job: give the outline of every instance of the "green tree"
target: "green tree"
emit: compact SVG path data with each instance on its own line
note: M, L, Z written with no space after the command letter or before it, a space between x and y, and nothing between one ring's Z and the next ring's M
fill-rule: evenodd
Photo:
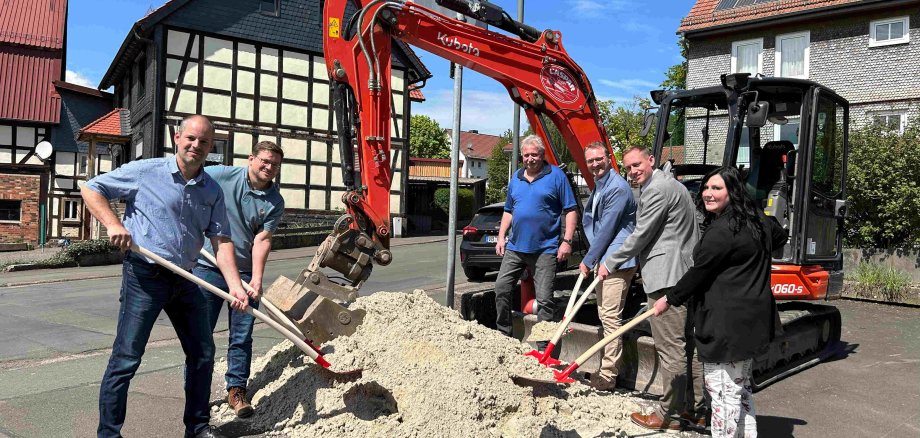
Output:
M660 85L665 89L671 90L680 89L686 89L687 85L686 81L687 77L688 59L688 52L689 48L687 40L683 37L680 37L677 43L680 48L680 53L683 61L677 64L671 66L665 74L666 78Z
M665 74L666 78L661 84L664 89L673 90L682 90L687 88L688 53L689 49L687 40L681 36L677 43L680 48L680 53L683 58L682 62L671 66ZM675 145L683 145L685 136L685 113L683 108L679 108L670 116L668 130L672 134L668 144Z
M611 139L611 144L618 159L619 164L622 151L631 146L643 146L648 147L652 146L653 136L651 132L644 137L640 135L643 126L645 110L651 107L651 100L638 96L634 96L632 101L626 104L617 106L613 100L602 101L598 104L601 121L605 126L608 135Z
M450 158L450 143L445 132L435 120L423 115L413 115L410 120L410 156L422 158L432 158L445 159Z
M902 135L879 124L870 125L851 133L847 170L848 210L846 220L846 242L847 246L883 248L920 248L920 191L920 120L915 119Z
M553 150L558 154L557 160L560 165L565 164L567 169L571 170L577 168L571 154L561 133L554 123L547 116L540 114L543 124L546 128L549 139L552 145ZM530 125L521 137L522 138L536 133ZM545 147L550 150L551 145L547 144Z
M504 147L511 142L512 135L511 130L507 130L493 148L490 157L487 162L488 169L487 174L486 200L487 204L499 202L503 202L506 198L508 182L508 171L510 159L509 155L505 153Z

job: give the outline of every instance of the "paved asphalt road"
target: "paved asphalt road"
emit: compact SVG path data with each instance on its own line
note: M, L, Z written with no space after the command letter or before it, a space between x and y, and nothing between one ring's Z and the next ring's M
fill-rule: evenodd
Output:
M0 436L25 437L93 436L97 419L96 407L99 381L106 363L114 329L118 278L111 278L0 288L0 357ZM837 357L777 383L755 394L761 437L920 437L920 309L847 301L837 302L843 316L843 344ZM182 436L182 351L167 320L161 320L156 326L141 368L131 386L128 419L124 429L125 436L145 437ZM362 291L428 289L433 296L444 297L436 288L443 286L444 272L443 256L446 247L443 241L394 247L394 264L377 270ZM267 277L296 276L309 258L278 260L287 256L274 253ZM255 354L262 354L280 340L280 335L260 324L255 331ZM45 273L45 279L87 276L85 268ZM214 378L214 398L221 395L222 375ZM218 345L225 345L226 332L215 334ZM112 275L112 271L96 270L90 272ZM458 283L466 280L458 271ZM219 346L218 355L226 354Z

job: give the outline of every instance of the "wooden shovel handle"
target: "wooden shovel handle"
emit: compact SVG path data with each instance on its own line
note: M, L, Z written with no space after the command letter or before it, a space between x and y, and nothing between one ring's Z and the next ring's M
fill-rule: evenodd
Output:
M597 352L615 339L623 335L627 331L646 319L654 315L654 308L651 308L640 315L635 317L627 323L597 343L576 359L574 363L580 366Z
M229 302L236 300L236 298L187 271L146 249L137 245L136 243L132 243L131 250L154 261L158 264L206 289L210 292ZM274 320L257 310L247 306L246 312L268 325L283 335L292 342L318 364L325 368L329 368L329 363L320 355L306 344L303 339L299 338Z
M302 339L306 339L306 338L302 331L294 325L282 311L276 307L267 299L259 299L260 307L263 307L278 321L293 333L297 335ZM216 267L217 266L217 262L214 256L202 247L200 254ZM246 282L241 280L241 283L244 289L248 292L255 292L253 288Z

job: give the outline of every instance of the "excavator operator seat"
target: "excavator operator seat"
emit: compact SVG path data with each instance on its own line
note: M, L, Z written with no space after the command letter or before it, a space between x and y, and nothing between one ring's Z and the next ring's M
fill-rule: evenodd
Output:
M789 225L788 198L790 194L788 179L785 166L789 152L794 150L792 142L785 140L767 142L761 150L757 184L757 199L762 199L765 214L776 218L784 229L788 230ZM784 258L786 248L776 248L773 255L774 258Z

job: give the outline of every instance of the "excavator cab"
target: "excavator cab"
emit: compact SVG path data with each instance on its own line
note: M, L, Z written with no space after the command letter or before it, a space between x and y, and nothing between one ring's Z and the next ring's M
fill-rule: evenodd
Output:
M820 359L838 342L840 334L840 315L835 307L805 302L830 300L839 297L843 281L842 243L846 193L845 186L848 140L849 109L848 102L828 88L809 80L782 78L753 77L741 73L721 76L721 85L691 90L660 90L652 92L652 98L658 106L654 154L659 165L669 162L672 173L694 194L699 193L702 176L720 166L735 166L741 171L747 190L766 215L775 217L789 234L786 245L774 250L771 277L773 293L778 302L785 334L777 339L767 353L755 359L755 386L762 387Z
M789 233L789 242L774 253L774 264L821 267L829 276L825 287L815 288L809 293L793 294L782 293L784 298L823 299L838 293L842 284L842 240L845 209L845 187L848 121L848 102L826 87L808 80L781 78L751 78L746 73L722 76L722 85L692 90L656 91L651 94L659 106L654 153L657 163L670 162L672 173L693 193L698 193L703 175L720 166L734 166L740 169L749 193L767 215L775 217Z

